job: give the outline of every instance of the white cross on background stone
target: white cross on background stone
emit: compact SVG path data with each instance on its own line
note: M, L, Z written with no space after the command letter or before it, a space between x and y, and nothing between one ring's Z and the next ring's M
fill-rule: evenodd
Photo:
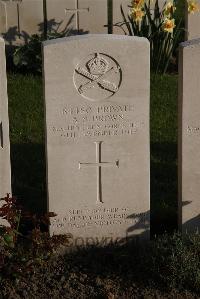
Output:
M79 13L81 12L85 12L85 11L89 12L89 7L87 8L79 8L79 0L75 0L75 8L73 9L67 9L66 7L65 12L67 15L67 12L74 12L74 13L76 20L76 30L79 31L80 29L79 19L80 19Z
M97 203L103 203L102 196L102 182L101 177L102 179L101 172L101 168L104 167L119 167L119 160L118 160L114 162L102 162L101 159L101 146L103 142L101 141L96 141L98 142L94 142L96 146L96 162L94 163L79 163L79 169L81 169L83 167L96 167L97 173Z

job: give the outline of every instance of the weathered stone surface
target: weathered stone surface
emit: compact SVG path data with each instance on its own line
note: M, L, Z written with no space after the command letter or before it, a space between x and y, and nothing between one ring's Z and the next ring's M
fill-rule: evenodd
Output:
M132 1L130 0L113 0L113 33L116 34L128 34L128 31L126 25L122 25L122 24L124 21L121 11L121 5L123 10L123 11L127 20L128 20L127 16L128 16L131 6ZM159 0L159 4L160 10L162 10L166 2L166 0ZM152 3L152 8L153 10L154 6Z
M46 133L48 177L49 211L57 213L57 217L53 220L50 228L51 234L70 233L70 245L104 244L128 237L136 236L149 239L149 215L150 211L149 200L149 86L149 44L146 39L113 35L84 35L44 43L44 64L45 86L46 116Z
M188 8L186 4L185 20L185 24L186 30L185 34L186 40L190 40L198 38L200 38L200 12L197 12L193 14L188 14ZM197 2L199 5L200 7L200 0L197 0Z
M23 36L23 33L30 35L43 32L43 20L44 22L43 13L43 1L41 0L22 0L22 1L19 5L19 20L20 32Z
M200 145L200 86L199 82L200 72L200 39L189 42L182 43L180 47L179 72L179 220L180 228L185 232L198 232L200 228L200 153L199 149Z
M10 159L10 151L9 132L8 109L7 86L6 70L5 55L5 45L4 41L1 37L0 40L0 58L1 56L0 63L0 198L4 198L5 197L7 193L11 193L11 180ZM0 224L2 222L1 218L0 220Z
M108 21L107 4L107 0L59 0L58 3L53 0L47 0L47 15L50 29L53 26L58 32L65 31L69 32L70 34L85 33L107 33L108 31L107 25Z

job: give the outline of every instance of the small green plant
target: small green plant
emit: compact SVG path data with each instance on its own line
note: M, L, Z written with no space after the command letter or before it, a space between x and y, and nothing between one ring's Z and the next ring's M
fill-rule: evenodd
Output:
M29 243L33 255L40 260L50 252L52 248L52 244L51 239L47 233L43 232L43 229L47 227L50 223L50 217L56 216L56 214L51 212L44 215L38 215L23 211L22 207L18 203L15 197L11 197L8 193L5 198L0 199L3 203L0 207L0 218L6 222L0 225L0 270L4 269L6 264L9 259L15 259L17 253L15 252L19 251L18 237L22 237L22 239ZM30 231L25 235L20 232L20 227L21 221L30 227ZM14 274L16 274L20 268L20 266L15 268ZM21 256L23 261L24 256ZM1 280L1 274L0 277Z
M0 225L0 272L6 263L7 259L9 259L13 254L16 244L19 235L20 235L19 231L19 227L21 216L21 210L19 206L17 204L16 198L12 197L11 198L9 194L4 198L0 199L3 203L0 207L0 218L2 218L5 223ZM1 280L1 276L0 274L0 278Z
M27 43L19 47L14 51L13 58L13 62L15 66L18 70L35 73L41 73L42 71L42 51L41 46L42 48L42 42L46 40L43 34L39 35L35 34L37 35L32 35ZM52 33L47 35L47 39L49 40L57 38L60 38L66 36L62 33Z
M142 37L146 37L150 42L150 47L151 69L155 72L164 74L167 70L173 54L178 44L179 39L181 33L183 29L180 28L181 20L179 22L176 26L175 21L175 13L176 7L169 1L161 10L159 7L158 0L155 0L154 9L152 9L152 0L133 0L130 6L130 13L126 17L121 5L121 11L123 19L123 22L116 24L123 29L124 25L126 26L129 35L133 35Z
M28 43L24 45L17 48L16 49L13 55L13 62L17 69L22 70L30 71L34 73L41 73L42 58L41 53L41 44L43 40L44 40L42 36L36 35L32 35Z
M14 248L19 234L19 227L21 216L21 211L20 206L18 206L17 202L15 197L10 197L9 193L5 198L1 199L0 200L4 202L2 206L0 208L0 217L5 221L5 225L0 225L0 231L1 241L2 241L4 245L10 248Z
M29 37L29 38L28 42L21 46L17 47L13 54L13 61L14 65L18 70L27 72L38 73L42 73L42 42L46 40L50 40L67 36L71 32L67 30L65 30L60 33L58 33L55 29L54 31L48 32L47 35L41 34L42 35L35 34Z

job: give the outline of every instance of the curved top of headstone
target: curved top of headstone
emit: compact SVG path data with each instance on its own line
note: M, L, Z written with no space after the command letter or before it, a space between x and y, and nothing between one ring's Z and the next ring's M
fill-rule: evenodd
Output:
M124 35L108 34L86 34L84 35L78 35L69 37L59 38L56 39L43 42L43 45L46 46L60 43L64 43L79 40L83 40L87 39L90 40L95 39L95 40L99 39L110 40L124 40L128 41L128 40L136 42L149 43L148 39L144 38L145 37L129 36Z
M180 43L180 47L184 48L185 47L194 47L200 44L200 38L196 39L190 40Z

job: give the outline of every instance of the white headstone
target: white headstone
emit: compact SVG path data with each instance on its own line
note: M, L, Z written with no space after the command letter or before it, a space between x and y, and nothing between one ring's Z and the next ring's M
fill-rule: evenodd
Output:
M55 3L55 0L47 0L47 16L50 28L52 27L56 29L60 32L64 30L67 30L71 32L71 34L82 33L108 33L107 23L108 24L107 0L57 0Z
M149 215L150 211L149 200L149 91L149 44L146 39L111 35L86 35L52 41L44 43L44 61L47 145L49 211L54 212L58 215L52 222L50 230L52 234L72 233L70 243L74 246L114 241L128 237L137 236L144 238L149 238Z
M128 16L130 12L130 10L132 6L132 1L130 0L113 0L113 33L116 34L129 34L127 28L128 27L124 24L122 24L124 21L121 10L121 6L122 7L124 14L128 22ZM159 6L160 10L162 10L166 2L166 0L159 0ZM153 2L151 7L152 7L153 10L155 6L154 7L155 2Z
M179 71L179 218L180 228L182 228L183 232L192 232L194 233L199 232L200 228L200 149L200 86L199 82L200 74L200 39L187 42L181 44L180 48Z
M0 198L4 198L7 194L7 193L11 193L11 179L10 158L10 150L9 131L8 108L7 85L5 55L5 45L4 41L1 37L0 40L0 58L1 56L0 63ZM0 224L2 221L2 219L0 219ZM0 202L1 205L4 202Z
M1 0L0 5L1 9L0 13L1 23L1 29L0 27L1 32L0 32L3 36L6 42L7 43L11 45L15 44L16 42L19 38L19 31L18 16L18 12L17 8L18 6L18 2L16 1L15 3L10 1L5 1Z
M6 16L6 2L0 1L0 23L1 33L3 33L7 31Z
M186 15L185 19L186 33L186 40L190 40L198 38L200 38L200 12L195 12L194 14L190 13L189 15L188 10L187 4L186 6ZM200 8L200 0L196 0L196 1L199 5Z
M43 15L43 0L22 0L20 4L19 5L19 22L20 32L23 37L23 33L30 35L39 33L43 33L43 24L44 20Z

